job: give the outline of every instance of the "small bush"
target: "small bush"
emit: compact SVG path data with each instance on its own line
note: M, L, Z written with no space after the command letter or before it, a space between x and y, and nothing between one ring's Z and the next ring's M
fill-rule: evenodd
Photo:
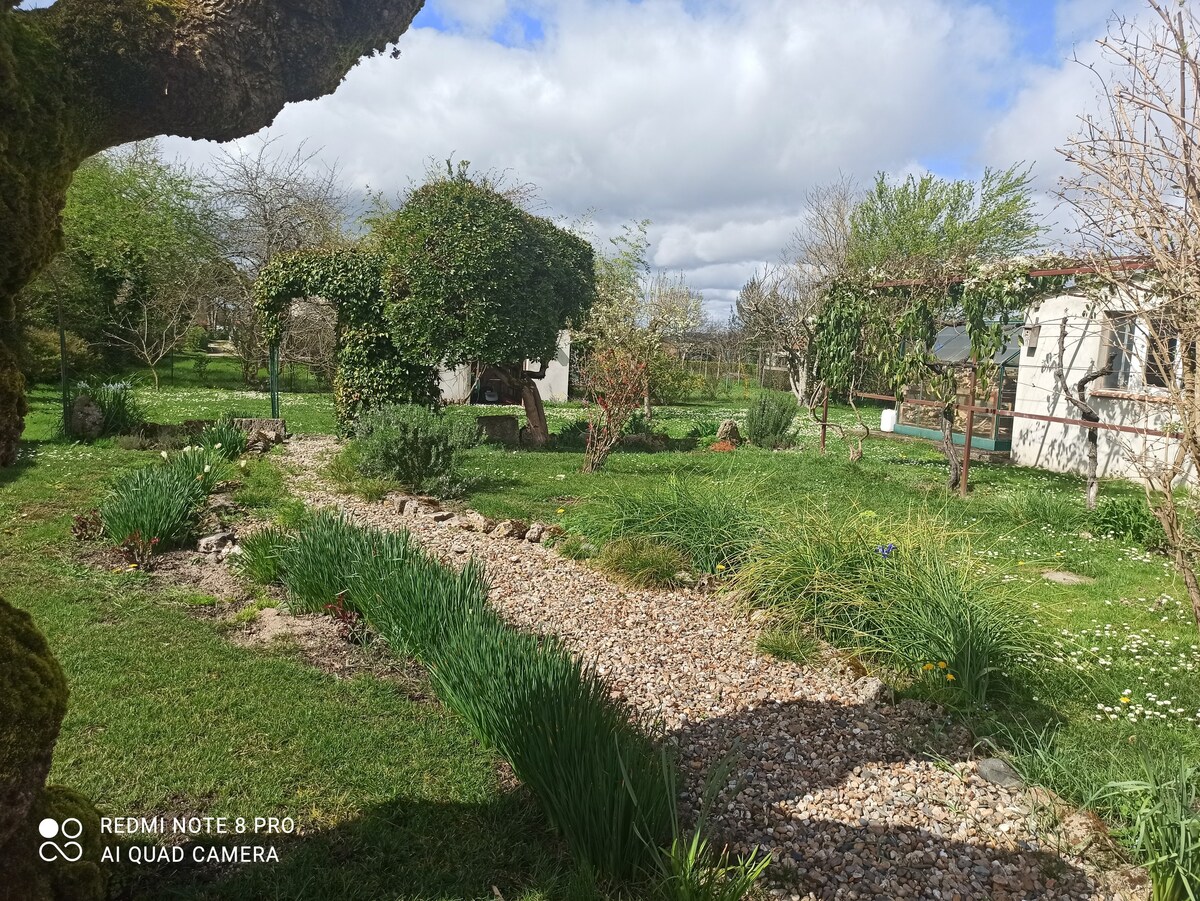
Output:
M740 901L750 895L755 885L771 861L770 854L760 855L757 850L745 859L731 861L728 849L723 849L718 856L698 827L688 840L677 834L670 847L661 854L661 875L656 887L655 897L661 901Z
M394 480L409 489L445 496L461 493L464 481L461 471L462 451L477 444L477 425L470 418L450 417L418 406L400 405L369 411L360 418L356 430L356 442L359 452L358 465L364 476Z
M1113 783L1105 787L1108 797L1131 806L1127 824L1118 834L1151 875L1152 901L1192 901L1200 896L1200 767L1183 759L1176 764L1148 757L1144 761L1144 776L1143 780Z
M61 356L58 329L46 328L28 328L24 332L22 341L18 343L20 364L27 381L32 384L53 382L59 384L61 377L60 364ZM69 331L64 333L69 376L85 373L96 365L96 359L89 346L78 334Z
M99 433L100 437L131 434L137 432L146 421L145 410L135 396L135 383L130 380L113 380L91 379L78 382L70 388L69 401L73 404L78 397L86 395L91 398L101 412L102 422ZM69 423L62 423L62 431L70 435Z
M757 533L755 515L748 505L750 490L734 482L711 484L695 479L683 480L672 476L658 485L617 488L571 510L564 520L566 527L598 546L622 538L640 537L674 549L687 556L702 572L715 573L736 565Z
M794 663L803 664L817 659L822 651L820 641L812 634L811 628L800 624L780 624L763 631L756 642L757 649L762 653Z
M1090 512L1089 521L1092 531L1099 536L1109 536L1122 540L1133 542L1149 549L1162 548L1165 544L1165 536L1161 524L1150 509L1148 502L1143 498L1120 497L1101 499L1094 510Z
M720 422L714 419L702 419L694 422L693 426L688 432L687 437L705 440L714 440L720 429Z
M135 536L139 542L155 542L159 551L179 546L191 536L199 509L206 496L201 484L183 469L164 465L141 468L120 479L100 505L99 512L105 535L120 546Z
M799 411L799 405L794 395L783 392L762 392L752 402L746 413L745 425L746 437L755 446L773 449L790 446L794 435L793 426L795 418Z
M232 417L227 415L221 417L216 423L205 427L198 440L200 446L211 452L218 452L225 460L234 461L244 453L247 445L247 436L245 432L233 424Z
M625 538L610 542L604 546L597 558L600 567L636 587L672 586L678 584L677 574L690 570L692 564L688 556L675 548L644 538Z
M266 585L280 582L282 578L282 558L291 540L290 534L284 529L278 526L269 526L242 538L240 543L241 553L231 557L233 567L245 577L259 584Z

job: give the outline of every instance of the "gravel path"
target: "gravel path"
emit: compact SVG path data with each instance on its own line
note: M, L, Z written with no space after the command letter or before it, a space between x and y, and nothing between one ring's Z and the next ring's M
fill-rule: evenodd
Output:
M1116 886L1118 878L1098 872L1074 850L1088 838L1077 816L1069 828L1049 829L1025 792L1008 790L979 777L967 735L933 706L912 701L890 704L878 680L858 675L839 662L801 666L756 654L752 619L714 594L629 589L540 545L470 532L425 516L402 516L389 503L371 503L338 493L318 476L325 459L337 446L333 438L292 438L285 458L292 490L313 506L337 506L357 520L379 527L408 529L419 543L444 561L459 564L473 556L485 564L492 586L491 601L506 620L519 627L555 634L596 667L637 710L663 723L679 742L689 783L684 805L695 804L713 764L729 756L737 778L720 793L710 826L735 849L768 848L775 859L769 871L772 894L791 899L922 899L1018 901L1025 899L1142 899L1147 892Z

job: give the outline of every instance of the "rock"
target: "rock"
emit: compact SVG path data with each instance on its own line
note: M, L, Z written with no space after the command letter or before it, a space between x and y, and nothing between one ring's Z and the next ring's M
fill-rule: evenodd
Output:
M1096 581L1092 578L1067 571L1057 570L1047 570L1042 572L1042 577L1047 580L1062 585L1091 584Z
M532 543L540 543L545 535L547 526L543 523L539 522L533 522L529 527L524 537L528 541Z
M410 503L415 503L414 499L404 495L398 496L389 496L385 502L391 510L398 514L402 515L406 513L407 508Z
M520 443L520 432L516 415L506 414L508 415L489 415L477 417L477 423L484 440L495 443L514 446Z
M197 550L201 553L207 554L219 552L227 546L233 544L236 540L236 534L232 531L221 531L202 538L198 541Z
M735 420L727 419L720 424L716 437L715 442L726 442L735 447L740 445L743 440Z
M429 512L426 514L428 518L436 522L446 522L452 519L454 515L451 511L439 510Z
M468 511L454 519L454 524L463 530L482 533L487 533L493 530L496 524L493 520L475 511Z
M1005 761L999 758L987 758L977 762L977 771L980 777L987 781L1008 789L1014 790L1023 788L1025 783L1018 773Z
M88 394L80 394L72 404L70 413L69 432L71 437L86 440L93 440L102 436L104 425L104 415L98 404Z
M525 523L519 520L505 520L500 522L492 532L491 535L497 538L512 538L518 540L524 539L529 527Z
M248 434L246 452L249 453L266 454L276 445L282 442L284 433L272 430L254 430Z
M243 554L243 549L241 545L235 544L231 544L226 546L223 550L218 553L218 560L224 562L228 557L239 556Z

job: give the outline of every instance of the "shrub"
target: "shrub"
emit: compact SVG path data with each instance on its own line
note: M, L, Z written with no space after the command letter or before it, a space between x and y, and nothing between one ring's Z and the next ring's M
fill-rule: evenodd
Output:
M1189 901L1200 897L1200 767L1181 758L1177 765L1148 757L1144 759L1144 776L1143 780L1112 783L1104 791L1109 797L1132 804L1128 825L1119 833L1139 863L1148 869L1152 885L1152 901Z
M22 341L18 343L22 373L30 384L60 381L60 344L58 330L50 328L27 328L24 333ZM88 345L80 336L72 332L65 332L66 353L69 373L77 375L86 372L96 365L96 359Z
M135 433L146 421L145 410L135 396L135 384L130 380L110 380L92 379L77 382L69 389L69 400L72 404L80 396L89 396L100 411L102 420L98 436L102 437ZM62 423L62 432L70 434L69 423Z
M749 490L735 482L707 483L694 478L683 480L672 476L660 484L649 486L619 487L571 510L563 522L568 528L599 546L616 539L639 537L673 548L690 558L701 571L715 573L739 562L756 533L755 516L748 506Z
M1145 498L1118 497L1101 499L1089 516L1090 527L1096 534L1133 542L1147 548L1162 548L1165 544L1165 534L1160 523L1151 510Z
M182 344L185 350L195 352L204 352L208 350L212 337L209 331L205 328L201 326L193 326L186 331Z
M761 855L756 851L745 859L731 862L727 847L718 855L713 851L700 828L696 828L689 839L676 835L670 847L663 852L660 861L661 875L656 887L656 897L662 901L738 901L749 896L755 885L771 861L770 854Z
M409 489L448 496L462 492L464 480L461 471L462 451L477 444L477 426L472 419L447 416L415 405L399 405L368 411L359 419L356 431L360 471L368 477L392 479Z
M789 446L793 438L793 424L800 407L794 395L782 392L762 392L752 402L746 413L745 425L747 439L756 446L774 449Z
M268 526L243 538L240 544L241 553L231 557L233 567L244 576L257 583L265 585L280 582L282 577L282 558L291 538L286 530L278 526Z
M597 561L600 567L636 587L672 586L678 583L677 575L682 571L687 572L691 567L691 562L687 555L677 549L649 539L635 537L618 539L605 545L598 556Z
M704 380L702 376L689 370L686 364L673 354L660 351L651 356L648 371L648 380L651 397L654 403L661 405L672 405L680 403L703 388Z
M232 417L228 415L223 416L214 424L205 427L200 436L198 442L200 446L211 452L218 452L225 460L234 461L244 453L247 445L247 436L245 432L233 424Z
M201 482L190 476L187 470L177 466L162 465L146 467L136 470L117 481L109 495L101 503L99 509L105 535L118 544L124 544L131 539L140 543L154 541L160 550L178 546L191 536L200 506L204 502L205 492Z

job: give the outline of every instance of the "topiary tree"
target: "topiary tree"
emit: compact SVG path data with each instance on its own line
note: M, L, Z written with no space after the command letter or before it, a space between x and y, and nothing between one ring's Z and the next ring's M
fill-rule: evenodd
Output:
M486 178L470 176L465 161L415 190L397 212L374 222L374 240L385 257L386 313L398 351L436 367L475 362L496 366L520 393L527 414L531 442L540 446L548 439L548 429L537 383L556 354L559 332L582 319L594 295L592 247L583 239L521 209ZM538 369L526 369L526 361L534 361Z
M268 124L286 102L311 99L332 91L361 55L380 49L406 29L423 0L229 0L218 4L179 0L61 0L44 9L20 10L11 1L0 8L0 198L0 348L0 466L14 463L25 411L24 384L16 359L15 297L59 247L59 217L73 171L85 158L105 148L166 133L221 141L249 134Z
M66 789L45 786L54 746L67 705L67 688L64 674L29 615L0 599L0 703L0 873L4 874L3 890L8 897L40 901L71 898L86 901L105 897L104 876L99 866L100 846L99 820L93 806L79 794ZM60 821L72 816L84 825L79 841L84 854L75 862L59 859L46 862L37 854L40 841L39 824L47 817Z
M338 317L334 392L339 434L349 434L362 411L368 408L400 403L430 404L437 398L435 367L414 360L414 354L395 341L387 319L383 260L377 252L349 249L278 255L261 270L255 283L256 307L262 315L264 337L268 344L277 345L287 327L287 308L293 299L321 296L335 305Z

